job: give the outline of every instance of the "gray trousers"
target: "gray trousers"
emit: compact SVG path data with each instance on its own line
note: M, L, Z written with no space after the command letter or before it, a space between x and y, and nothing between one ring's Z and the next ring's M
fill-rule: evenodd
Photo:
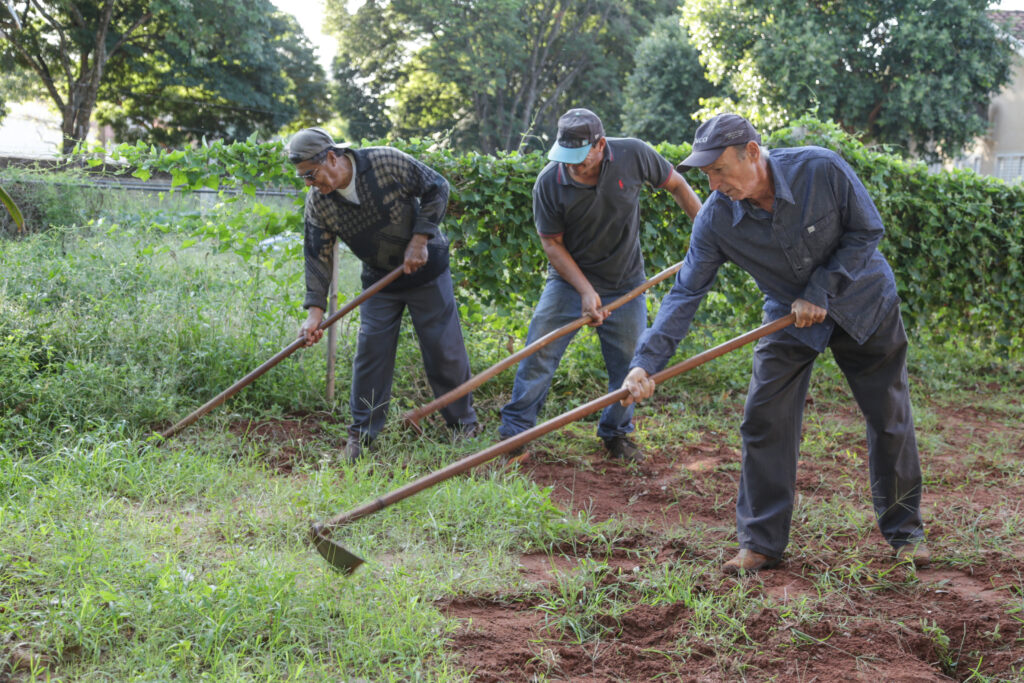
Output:
M421 286L399 292L380 292L360 305L360 323L356 353L353 364L350 410L353 419L348 433L364 441L372 441L383 429L390 399L402 314L407 306L419 344L428 381L436 398L468 380L471 376L469 362L460 325L450 272L447 270L434 280ZM468 394L440 410L450 428L475 423L477 419L472 403L472 395Z
M788 543L795 495L796 473L804 403L817 352L781 331L762 339L755 347L752 376L741 431L743 446L741 479L736 509L739 546L773 557L781 557ZM920 511L921 475L910 401L906 363L907 339L897 304L866 343L859 345L837 325L828 344L865 418L869 456L869 473L873 506L881 533L895 548L924 538Z

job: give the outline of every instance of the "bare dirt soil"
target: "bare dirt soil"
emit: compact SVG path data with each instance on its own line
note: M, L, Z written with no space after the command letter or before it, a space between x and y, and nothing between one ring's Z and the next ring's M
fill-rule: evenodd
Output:
M686 644L693 612L682 603L653 607L639 604L612 624L614 637L580 645L570 642L545 624L544 613L528 602L505 603L484 596L459 598L442 606L448 615L465 622L452 643L476 681L526 681L540 677L570 681L648 681L658 679L696 681L772 680L787 681L944 681L969 679L972 668L992 680L1019 680L1014 672L1024 670L1024 635L1021 616L1021 541L1008 553L987 553L969 566L937 556L931 568L917 571L917 581L861 590L838 590L832 598L820 595L820 575L829 569L842 569L844 557L867 558L867 576L881 574L894 565L891 550L875 528L848 539L833 539L826 551L789 553L779 568L741 579L753 596L769 596L772 602L746 622L747 645L727 657L698 642L687 658L666 656ZM700 443L654 450L644 466L631 468L609 463L598 450L586 456L588 465L557 460L543 453L524 468L524 475L553 488L552 499L565 510L589 509L597 518L624 516L638 531L605 559L618 573L614 580L630 584L638 566L684 560L705 562L714 569L731 555L739 452L719 445L721 435L704 435ZM962 454L967 453L976 434L999 432L1017 448L1015 456L1024 465L1024 428L971 407L940 411L939 429L947 448L924 465L926 470L943 471L942 483L926 489L923 512L934 550L940 550L945 529L932 512L952 506L989 507L999 499L1022 500L1021 486L955 485L967 479ZM863 483L858 495L867 496L865 458L802 459L797 488L803 496L820 496L822 483L847 478ZM559 572L570 572L588 553L588 548L559 548L551 555L522 557L523 582L555 582ZM665 539L661 533L679 524L706 524L703 548ZM807 629L786 613L804 597L822 600L814 609L828 615ZM922 632L921 623L933 625L949 638L948 650ZM861 419L853 408L827 418L856 426ZM852 429L848 449L863 456L863 440ZM715 578L703 590L720 593L730 589ZM1006 481L1005 475L994 471L989 481ZM987 479L975 471L970 481Z
M935 561L929 569L900 568L887 580L894 563L891 550L874 526L810 549L797 547L801 520L795 519L791 547L779 568L740 578L721 579L716 568L735 551L734 510L740 455L721 434L701 433L699 441L648 449L649 461L638 467L609 462L598 448L588 453L552 453L541 445L519 473L552 490L552 500L568 513L586 510L598 520L616 517L625 520L627 534L608 548L578 544L520 557L522 585L508 587L513 598L491 595L464 595L438 603L443 613L463 623L450 642L461 663L480 682L547 680L583 682L596 681L938 681L963 680L1024 681L1023 538L1013 536L998 552L981 542L972 554L943 556L945 535L963 540L969 532L950 521L1024 498L1021 476L1007 476L1005 456L993 463L977 453L978 436L1009 446L1011 465L1024 467L1024 427L1001 414L974 407L932 408L938 417L927 433L943 445L930 450L922 444L922 464L927 476L922 508ZM637 574L653 565L676 562L703 563L709 567L698 593L725 596L741 584L752 599L769 598L741 624L745 639L716 648L693 627L694 611L683 602L653 606L636 601L626 613L601 618L602 637L581 642L554 628L538 603L545 590L556 591L559 579L579 570L589 557L598 559L609 567L601 582L618 584L620 595L639 594ZM853 406L816 414L819 423L848 427L835 437L844 457L802 458L798 476L798 494L810 500L837 494L832 484L840 481L868 510L866 458L859 414ZM232 427L277 445L271 466L287 474L301 454L301 442L320 433L318 415ZM1006 534L1000 525L1014 522L987 516L972 533ZM699 544L679 528L700 525ZM831 572L840 578L832 589L824 578ZM808 603L813 605L814 617L799 616ZM862 566L848 572L853 557Z

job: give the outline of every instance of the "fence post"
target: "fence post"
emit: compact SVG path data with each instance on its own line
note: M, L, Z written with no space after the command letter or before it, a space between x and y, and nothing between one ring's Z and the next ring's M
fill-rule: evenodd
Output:
M327 355L326 370L326 396L328 401L333 401L335 392L335 368L338 325L331 325L327 331L327 344L326 351ZM333 266L331 283L328 295L329 316L334 314L338 309L338 288L340 251L337 239L333 248Z

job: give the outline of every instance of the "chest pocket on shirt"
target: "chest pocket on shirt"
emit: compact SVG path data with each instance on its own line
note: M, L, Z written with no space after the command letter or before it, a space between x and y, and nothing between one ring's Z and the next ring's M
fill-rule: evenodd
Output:
M838 246L842 232L837 211L833 210L820 218L806 223L801 230L801 240L813 262L819 264L828 259Z

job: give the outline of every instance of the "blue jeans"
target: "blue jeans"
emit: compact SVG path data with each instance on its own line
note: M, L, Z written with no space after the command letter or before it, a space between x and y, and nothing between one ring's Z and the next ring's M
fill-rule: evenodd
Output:
M520 362L516 375L511 399L501 410L500 437L507 438L533 427L542 408L555 372L565 351L578 330L554 341ZM646 326L646 307L644 294L616 309L600 326L594 328L598 334L608 376L609 391L618 390L628 372L638 339ZM553 277L548 279L531 321L527 339L528 344L582 316L581 297L574 287L563 280ZM624 408L617 402L603 410L597 432L598 437L607 438L628 434L633 431L633 405ZM599 292L603 304L609 304L633 288L615 292Z

